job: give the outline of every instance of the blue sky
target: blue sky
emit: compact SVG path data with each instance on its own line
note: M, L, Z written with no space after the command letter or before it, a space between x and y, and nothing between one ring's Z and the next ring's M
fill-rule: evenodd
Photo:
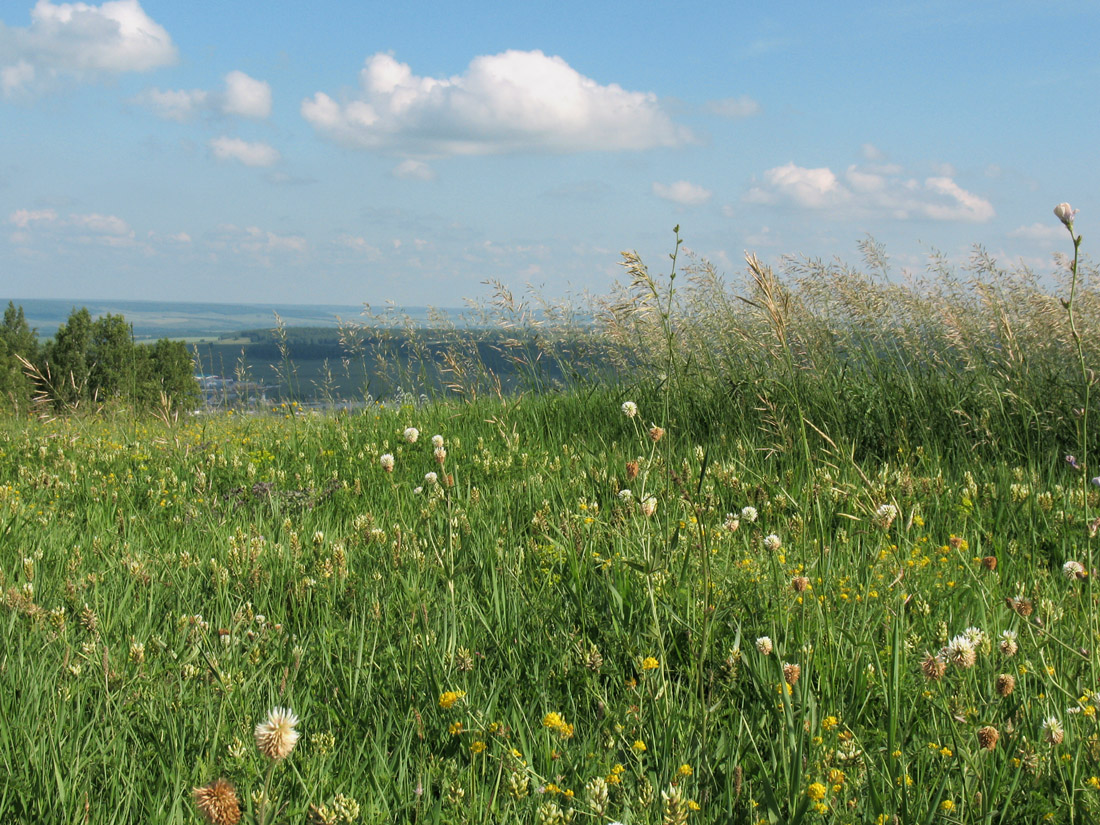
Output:
M1073 203L1088 252L1091 220L1100 221L1098 143L1100 6L1027 2L639 3L469 4L118 0L101 3L7 0L0 8L0 294L11 298L127 299L459 306L464 298L485 296L487 278L552 296L607 290L619 274L619 250L637 249L654 270L664 270L677 223L690 251L735 274L747 249L774 261L786 254L858 262L857 243L868 234L885 244L898 276L923 273L933 249L963 264L977 243L1006 265L1050 271L1054 252L1069 249L1069 238L1050 210L1061 201Z

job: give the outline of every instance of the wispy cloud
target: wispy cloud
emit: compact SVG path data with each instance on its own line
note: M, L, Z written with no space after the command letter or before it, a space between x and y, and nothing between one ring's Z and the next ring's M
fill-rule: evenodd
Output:
M422 180L427 181L436 179L436 173L430 166L422 161L407 159L400 163L392 170L392 174L397 178Z
M146 14L137 0L111 0L97 6L81 2L55 4L47 0L38 0L31 11L31 24L27 27L10 27L0 22L0 92L8 99L41 91L60 77L90 80L105 75L145 71L174 63L177 59L177 50L166 30Z
M1020 226L1010 231L1007 236L1014 238L1019 238L1050 243L1064 241L1068 241L1068 234L1065 228L1061 223L1055 221L1049 224L1038 222L1025 226Z
M683 205L691 206L700 205L707 202L712 196L713 192L699 185L681 179L671 184L665 184L657 182L653 183L652 190L657 197Z
M17 228L11 240L20 244L30 244L38 237L60 243L92 244L116 247L137 246L136 234L127 221L115 215L99 213L70 213L66 216L62 216L52 209L31 210L19 209L9 215L8 222Z
M270 116L272 108L272 95L269 83L251 77L236 69L225 76L225 89L219 92L210 92L202 89L182 90L162 90L158 88L147 89L134 98L132 102L150 107L160 118L182 122L190 120L201 113L210 113L260 119Z
M740 119L754 116L760 113L761 107L757 101L747 96L740 96L708 101L705 108L710 114L733 119Z
M240 139L222 136L210 140L209 145L216 158L223 160L236 160L248 166L259 167L271 166L279 161L280 153L273 147L263 142L251 142Z
M849 215L854 212L873 212L900 220L919 218L946 221L985 222L995 217L994 207L988 200L961 187L949 176L935 176L920 180L902 175L896 167L869 167L849 166L840 177L828 167L807 168L792 163L766 170L762 181L751 187L745 197L747 202L762 204L783 204L810 210L828 210L840 215Z
M379 53L368 58L360 74L359 92L339 102L321 91L301 103L301 114L320 134L348 146L411 157L513 153L552 153L609 150L636 150L681 144L691 139L690 131L673 123L661 109L654 93L628 91L616 84L603 85L578 73L561 58L537 51L511 51L474 58L462 75L445 78L419 77L389 54Z
M282 235L255 226L241 227L231 224L222 224L209 241L209 245L216 250L251 255L267 265L271 263L270 255L279 252L289 252L304 253L309 249L305 237L297 235Z

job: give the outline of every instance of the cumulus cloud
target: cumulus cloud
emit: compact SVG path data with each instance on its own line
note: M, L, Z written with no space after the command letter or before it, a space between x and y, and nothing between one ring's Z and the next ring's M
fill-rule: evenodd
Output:
M406 179L431 180L435 179L436 175L435 171L425 163L421 161L410 159L406 159L400 163L392 170L392 174L396 177Z
M226 90L220 105L223 113L253 118L266 118L271 114L272 104L271 88L267 82L257 80L240 71L232 71L225 76Z
M97 6L81 2L55 4L47 0L38 0L31 12L31 24L27 27L9 27L0 22L0 90L8 98L37 91L58 77L63 75L86 81L102 75L146 71L174 63L177 58L177 50L167 31L146 14L137 0L111 0Z
M225 76L225 89L221 92L211 92L199 89L185 90L162 90L158 88L148 89L135 97L133 102L150 107L160 117L181 122L189 120L201 113L232 115L260 119L266 118L271 115L272 99L270 85L266 82L255 79L236 69Z
M699 185L691 183L685 180L681 180L671 184L665 184L657 182L653 183L652 190L655 195L663 199L687 206L701 205L709 200L713 193L709 190Z
M743 96L736 98L727 98L709 101L706 105L707 111L717 116L738 119L754 116L760 113L761 108L758 102L747 96Z
M841 178L829 168L809 168L797 166L793 162L765 171L762 182L750 188L744 199L750 203L773 204L787 204L810 210L850 210L883 214L902 220L914 217L947 221L986 222L995 215L993 205L987 200L962 188L949 176L928 177L922 181L902 175L896 166L867 167L849 166Z
M222 136L210 140L209 145L216 158L223 160L236 160L248 166L259 167L271 166L280 160L280 154L275 148L263 142L251 142L240 139Z
M616 84L602 85L578 73L561 58L536 51L511 51L474 58L463 74L447 78L420 77L389 54L379 53L368 58L361 72L358 93L339 102L322 91L301 102L301 115L321 134L347 146L408 156L472 155L522 152L551 153L603 150L645 149L682 144L692 138L688 130L673 123L659 106L655 94L628 91Z

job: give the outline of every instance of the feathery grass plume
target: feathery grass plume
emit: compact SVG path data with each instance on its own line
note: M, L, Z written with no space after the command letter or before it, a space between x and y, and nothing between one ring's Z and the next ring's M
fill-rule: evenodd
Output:
M255 740L258 749L265 756L274 761L282 760L292 751L299 738L299 734L295 727L299 721L296 715L288 708L276 707L270 711L266 719L255 726L254 734Z
M210 825L237 825L241 818L240 803L237 793L233 785L222 777L207 785L193 788L192 795L195 803L202 815Z

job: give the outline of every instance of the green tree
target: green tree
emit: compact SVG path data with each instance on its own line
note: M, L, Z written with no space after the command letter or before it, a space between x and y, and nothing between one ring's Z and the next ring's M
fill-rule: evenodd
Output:
M21 357L32 363L37 363L39 348L36 331L27 324L22 307L17 307L10 300L0 328L0 398L8 399L12 409L20 409L28 405L33 389L33 385L26 375Z
M161 391L168 396L177 408L190 408L198 402L200 395L193 360L184 342L161 339L152 345L139 348L148 353L149 367L148 379L143 382L143 404L159 404Z
M88 360L92 331L92 319L86 307L79 310L73 309L66 322L60 326L46 349L45 363L51 384L50 391L56 405L61 406L78 403L89 397L90 366Z
M92 322L88 352L90 392L99 399L133 398L136 389L135 348L130 327L123 316L108 313Z

